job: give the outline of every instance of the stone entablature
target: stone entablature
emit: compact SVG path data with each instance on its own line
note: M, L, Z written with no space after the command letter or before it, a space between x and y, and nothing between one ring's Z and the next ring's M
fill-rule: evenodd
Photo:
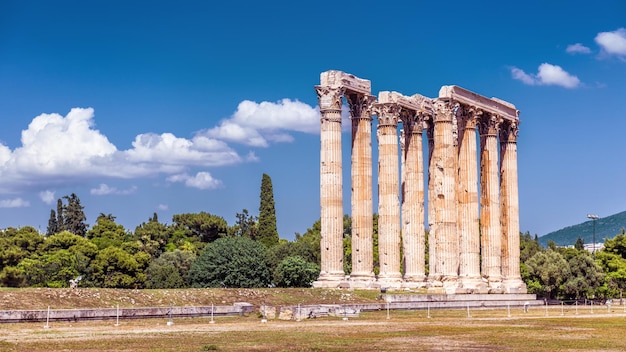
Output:
M320 203L321 215L321 273L313 287L396 288L428 287L432 293L526 293L526 288L521 279L519 268L519 223L516 145L520 113L513 104L496 98L488 98L454 85L441 87L438 98L432 99L418 94L408 96L392 91L381 91L377 98L371 94L371 82L340 71L331 70L321 73L319 86L315 86L318 95L321 117ZM352 273L347 277L343 272L342 229L341 108L344 97L349 107L352 124L351 184L352 242ZM377 115L379 247L380 273L377 278L373 273L372 212L372 115ZM425 274L425 218L427 214L429 223L429 275ZM423 150L422 145L424 130L428 139L428 151ZM424 178L428 176L428 191L424 189ZM424 169L424 157L428 162L428 175ZM480 138L480 150L476 144L478 134Z
M451 85L449 86L442 86L439 92L439 98L440 100L456 102L480 109L489 114L496 115L503 119L511 121L518 121L519 112L513 104L497 98L487 98L455 85Z

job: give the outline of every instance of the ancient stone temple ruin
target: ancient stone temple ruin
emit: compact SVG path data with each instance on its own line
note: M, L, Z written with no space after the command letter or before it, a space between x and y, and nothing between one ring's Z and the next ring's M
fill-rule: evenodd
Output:
M321 116L320 198L321 206L321 273L313 287L394 288L427 288L429 292L452 294L475 293L527 293L520 275L517 158L516 140L519 122L519 112L514 105L496 98L487 98L457 86L442 86L437 98L431 99L418 94L406 96L396 92L382 91L377 97L371 94L371 82L340 71L322 72L320 85L316 86ZM346 277L343 267L342 126L341 114L344 97L350 112L351 128L351 158L352 272ZM373 268L373 216L372 117L377 116L376 130L378 157L378 250L380 269L376 277ZM426 270L426 243L428 243L428 274Z

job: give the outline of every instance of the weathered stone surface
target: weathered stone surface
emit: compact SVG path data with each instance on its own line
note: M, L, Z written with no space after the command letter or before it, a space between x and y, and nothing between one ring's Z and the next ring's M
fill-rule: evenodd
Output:
M442 86L436 100L417 94L409 97L393 91L380 91L377 101L371 94L371 82L340 71L322 72L317 90L321 116L320 202L321 214L321 273L313 287L388 289L428 287L429 292L450 294L517 293L527 292L519 272L519 223L516 138L519 112L513 104L497 98L488 98L457 86ZM352 124L351 175L352 255L352 271L347 281L343 272L343 239L341 127L341 110L344 96L349 107ZM372 213L376 212L372 203L372 114L377 115L378 167L378 230L380 275L376 278L373 274ZM425 216L427 212L429 225L429 276L425 275ZM426 156L428 163L428 192L424 190L423 160ZM422 141L425 130L428 138L428 155L423 155ZM477 130L480 135L480 150L476 144ZM399 123L403 132L398 140ZM428 210L423 208L428 198Z
M400 222L399 185L398 145L397 125L401 108L397 103L386 102L375 105L378 116L378 125L377 136L379 152L378 165L378 197L379 201L378 210L379 218L378 223L380 272L378 278L385 287L400 287L401 282L400 263ZM386 100L379 97L379 100Z

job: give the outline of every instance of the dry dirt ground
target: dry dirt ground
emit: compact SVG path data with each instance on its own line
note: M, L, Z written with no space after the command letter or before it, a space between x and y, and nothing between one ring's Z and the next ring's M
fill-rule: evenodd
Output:
M626 307L591 311L587 308L551 307L548 317L543 308L532 309L528 314L520 310L492 309L472 311L470 318L465 310L417 311L392 311L390 319L384 311L367 313L348 320L336 317L298 321L270 320L264 323L258 313L240 317L219 317L212 324L209 317L175 319L168 325L169 319L122 320L116 325L116 320L67 322L36 323L0 324L0 352L103 351L396 351L626 351L626 340L620 339L626 329ZM295 304L379 302L379 292L300 289L196 289L172 290L43 289L0 289L0 310L62 308L129 307L163 306L171 304L193 306L247 302L256 305L291 305Z

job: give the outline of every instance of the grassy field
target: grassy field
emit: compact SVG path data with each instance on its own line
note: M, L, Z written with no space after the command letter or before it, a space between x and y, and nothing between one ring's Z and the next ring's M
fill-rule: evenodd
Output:
M441 309L360 313L359 317L344 320L340 317L294 321L272 320L263 323L260 315L256 313L241 317L216 318L212 324L209 317L176 319L168 326L168 319L123 320L116 326L116 321L51 322L45 329L45 323L0 324L0 351L258 351L574 351L626 351L626 340L622 339L626 326L626 311L623 306L566 306L533 307L526 314L521 307L492 309ZM261 304L282 305L325 303L351 303L380 302L379 293L372 291L354 291L295 289L124 290L79 289L0 289L0 310L55 308L77 308L110 307L118 304L122 307L140 307L172 304L189 305L230 304L241 301L252 303L258 308Z
M532 308L527 314L521 309L483 309L471 310L469 316L467 310L391 311L387 320L387 311L363 313L359 317L346 320L336 317L298 321L270 320L264 324L256 313L246 317L220 318L211 323L209 318L176 319L171 326L166 319L137 320L121 321L118 327L113 321L67 323L55 322L44 328L45 323L11 324L0 325L0 351L211 351L451 351L626 351L626 340L622 339L626 326L626 315L621 307L591 311L580 306L577 315L573 308L551 307L546 315L545 308Z

